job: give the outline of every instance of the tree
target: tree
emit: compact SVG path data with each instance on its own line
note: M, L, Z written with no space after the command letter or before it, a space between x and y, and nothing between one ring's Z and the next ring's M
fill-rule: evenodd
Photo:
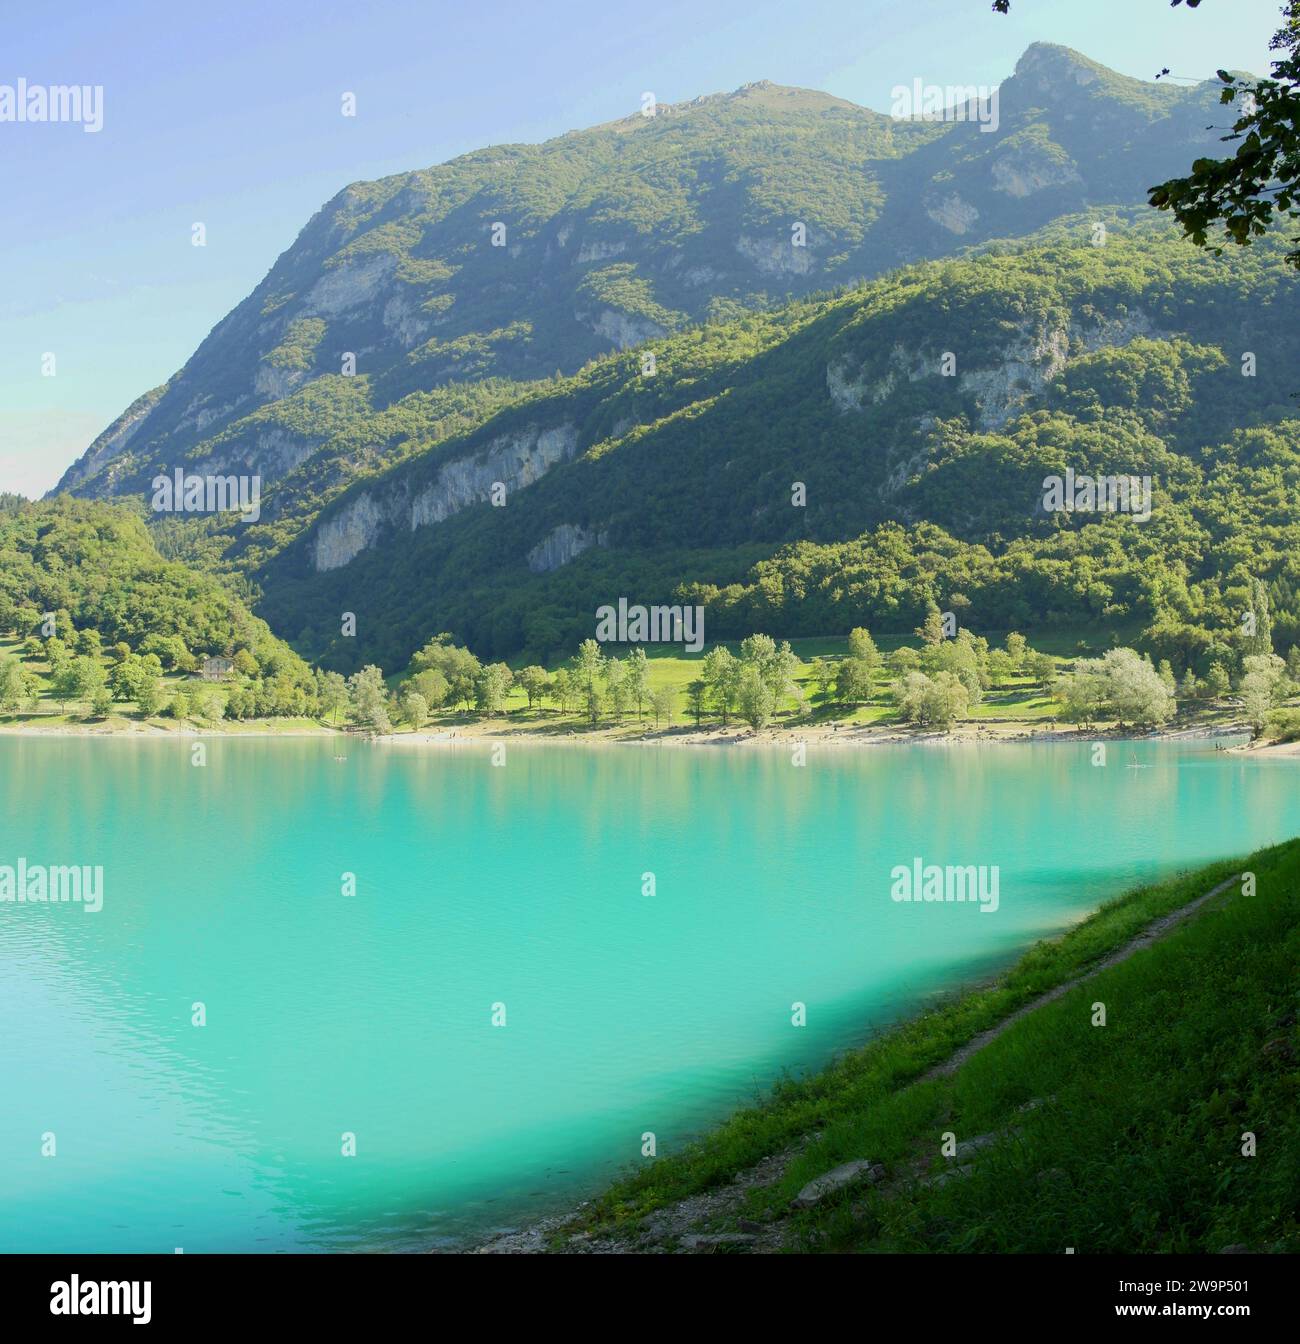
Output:
M995 686L1004 684L1010 679L1015 669L1015 662L1011 655L1003 650L993 649L987 654L987 667L990 683Z
M414 687L409 681L403 685L398 701L400 711L405 722L414 730L418 730L428 718L429 709L427 701Z
M754 667L771 692L774 711L787 696L799 693L793 677L799 663L788 642L784 640L778 645L772 637L762 634L753 634L741 642L740 661L742 665Z
M643 703L650 698L648 660L645 649L638 647L633 649L627 660L627 692L636 707L638 721L642 716Z
M925 644L933 646L941 643L944 638L942 615L936 603L931 600L927 604L925 617L923 623L915 629L914 633L923 640Z
M159 657L164 667L172 670L188 672L195 668L196 661L180 636L155 633L146 637L139 645L138 651L143 654L153 653Z
M588 638L582 644L574 660L572 675L583 699L590 722L593 726L598 722L601 702L600 681L604 673L606 658L595 639Z
M480 662L469 650L454 644L449 634L443 633L433 638L410 659L411 670L417 674L429 670L435 670L444 678L448 689L446 695L451 702L466 707L475 702L478 677L482 669ZM435 703L426 688L420 691L431 704Z
M475 702L477 710L483 714L499 714L504 707L506 697L513 683L513 675L510 669L505 663L498 662L482 667L475 684Z
M824 702L828 699L830 690L836 679L836 665L830 660L820 656L812 663L811 676L820 699Z
M870 634L865 628L857 627L850 631L848 641L850 658L866 664L869 670L874 671L880 664L881 660L879 652Z
M669 685L663 685L651 691L650 702L657 729L662 720L671 720L675 712L677 699L677 692L675 688Z
M629 663L615 658L610 658L605 665L605 679L606 701L616 721L621 721L631 702L629 679Z
M64 641L58 637L54 636L44 641L44 656L51 673L56 678L70 666L72 656Z
M917 650L906 646L901 646L888 655L885 663L896 678L901 679L905 678L907 673L918 669L920 664L920 656Z
M690 711L694 717L697 730L700 726L709 688L707 683L701 678L696 678L689 683L687 687L688 702L690 707Z
M226 708L224 697L217 687L206 683L200 683L193 687L190 693L190 712L193 717L209 721L218 721L224 717Z
M839 663L835 680L836 696L838 701L843 704L859 704L868 701L872 693L872 670L869 662L850 656Z
M1227 668L1223 662L1217 660L1212 663L1206 678L1206 684L1207 692L1211 698L1218 699L1227 694L1230 688L1230 678Z
M932 677L918 671L907 672L894 686L893 695L903 720L923 726L939 727L947 731L967 712L969 705L968 690L959 677L948 671L939 671Z
M920 668L932 676L941 671L948 672L958 677L966 687L969 704L977 704L981 697L986 675L980 664L982 650L968 631L962 630L957 638L927 645L920 653Z
M923 673L913 670L905 672L891 686L891 696L899 710L900 716L904 721L915 721L923 696L930 679Z
M1025 667L1030 676L1048 691L1052 689L1056 674L1056 667L1055 660L1048 654L1041 652L1030 650L1027 655Z
M446 701L450 693L450 686L444 674L436 668L429 668L417 673L408 683L416 693L422 696L430 710L441 707Z
M148 718L157 713L161 705L162 697L158 678L150 673L147 667L135 684L132 696L141 717Z
M555 672L550 681L550 696L562 714L567 712L574 696L571 673L568 669L561 667Z
M10 714L22 709L34 701L38 693L36 680L17 658L7 654L0 654L0 713Z
M1266 588L1260 579L1252 578L1250 586L1250 607L1249 612L1252 622L1250 631L1242 640L1243 656L1267 656L1273 654L1271 610Z
M775 707L775 695L755 662L743 663L737 689L737 704L741 717L755 730L760 730L770 721Z
M100 691L106 688L106 675L98 659L82 656L64 664L53 680L53 691L61 706L61 710L66 713L68 703L72 701L93 702Z
M1223 142L1238 144L1234 156L1226 159L1198 158L1187 176L1170 180L1149 190L1150 203L1158 209L1171 211L1191 242L1221 254L1222 248L1208 243L1209 230L1219 224L1227 240L1243 246L1265 233L1274 218L1300 218L1300 0L1288 0L1283 9L1283 26L1272 36L1271 49L1284 54L1272 62L1271 78L1239 79L1224 70L1219 71L1221 105L1236 105L1237 116ZM1287 253L1287 263L1300 268L1299 245ZM1200 0L1184 0L1192 8Z
M549 680L545 669L536 665L529 665L520 670L516 677L516 681L524 691L527 698L528 708L532 710L536 701L540 700L549 688Z
M76 633L73 643L77 652L86 656L98 659L102 656L102 641L99 631L93 627L86 627Z
M1176 706L1172 689L1166 685L1149 661L1142 658L1132 649L1118 648L1107 651L1101 660L1107 682L1109 708L1121 724L1130 723L1139 726L1155 726L1168 720L1174 713Z
M116 698L122 700L134 700L138 683L145 671L143 660L128 651L127 656L114 664L108 673L108 683Z
M1012 632L1007 635L1005 642L1005 650L1011 661L1011 668L1013 673L1018 673L1022 670L1028 647L1026 639L1023 635L1017 632Z
M392 727L388 709L388 695L382 671L377 665L368 665L348 679L352 718L358 725L376 734L390 733Z
M320 709L325 716L332 716L337 727L339 713L349 706L349 689L345 678L339 673L331 671L322 671L319 675L317 685L317 693Z
M238 675L252 679L258 678L261 674L261 670L254 655L246 648L240 648L233 654L232 663L233 669Z
M1056 693L1063 705L1061 717L1068 722L1090 725L1094 723L1103 715L1107 702L1108 684L1102 668L1096 660L1081 660L1071 673L1058 683Z
M730 713L734 710L738 699L741 670L741 664L725 646L719 645L709 652L704 659L703 679L708 687L716 709L721 713L723 725L727 725Z
M1239 687L1247 719L1257 731L1262 731L1267 724L1269 713L1283 698L1287 687L1286 666L1282 659L1272 654L1247 656L1243 661L1243 676Z
M1079 660L1072 674L1062 680L1057 693L1063 704L1063 716L1069 721L1091 724L1104 717L1114 717L1120 725L1155 726L1168 720L1177 708L1174 697L1151 663L1129 648L1117 648L1108 651L1101 659Z

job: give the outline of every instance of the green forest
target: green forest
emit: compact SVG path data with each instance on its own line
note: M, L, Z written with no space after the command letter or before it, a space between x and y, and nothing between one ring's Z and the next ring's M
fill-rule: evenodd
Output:
M277 523L204 532L205 557L225 537L228 566L261 592L259 610L303 652L347 673L370 661L399 666L433 629L446 629L483 656L552 660L591 635L596 607L623 594L633 601L702 603L711 637L737 640L758 629L786 639L845 633L858 624L888 634L913 630L933 602L975 629L1041 631L1082 624L1137 633L1136 648L1204 674L1233 650L1253 577L1265 581L1281 647L1297 640L1297 333L1290 314L1296 282L1279 235L1220 259L1179 240L1161 220L1112 218L1104 247L1093 246L1087 219L1062 224L1030 248L995 247L959 261L926 263L849 292L686 332L656 344L656 375L643 377L640 351L599 360L576 376L534 389L481 425L353 485L323 507L310 529L278 551L262 545ZM315 536L358 502L436 489L440 472L504 437L558 424L575 427L576 453L499 508L475 504L430 527L387 527L349 563L321 574L310 561ZM1150 477L1151 517L1044 511L1043 480L1070 470ZM561 567L537 574L528 558L554 531L568 526L597 541ZM360 614L356 639L338 637L339 612ZM297 527L311 511L296 500Z

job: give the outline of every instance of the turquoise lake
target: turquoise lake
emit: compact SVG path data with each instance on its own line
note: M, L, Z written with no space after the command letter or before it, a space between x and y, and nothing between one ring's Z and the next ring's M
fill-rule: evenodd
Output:
M943 992L983 976L1140 880L1300 834L1300 761L1229 756L1204 743L1111 743L1106 767L1091 765L1088 744L811 748L801 769L786 750L510 745L505 766L493 767L487 743L435 749L333 741L206 739L207 765L191 766L191 742L0 737L0 864L102 865L104 908L0 903L0 1251L204 1251L442 1247L521 1223L581 1199L638 1161L646 1131L666 1154L788 1072L805 1072ZM1000 907L893 902L890 869L914 861L999 867ZM806 1004L807 1026L791 1025L793 1003ZM356 1135L356 1156L341 1156L345 1133Z

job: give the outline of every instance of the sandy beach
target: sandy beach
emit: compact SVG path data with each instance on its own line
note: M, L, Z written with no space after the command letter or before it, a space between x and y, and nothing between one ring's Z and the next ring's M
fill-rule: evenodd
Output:
M1136 731L1039 724L1031 721L965 722L948 732L898 726L792 722L755 731L744 725L656 728L631 724L605 724L591 729L532 722L515 726L506 718L370 736L354 728L296 724L273 728L229 724L164 726L116 717L108 721L78 724L63 722L46 726L34 720L0 725L0 734L24 737L103 738L163 740L170 738L233 738L264 739L326 737L359 738L388 746L418 748L451 748L486 743L599 747L706 747L755 748L838 747L857 748L898 744L953 746L1016 742L1040 743L1082 741L1186 740L1243 736L1250 731L1245 725L1226 724ZM1300 742L1261 745L1241 743L1224 749L1283 756L1300 753Z

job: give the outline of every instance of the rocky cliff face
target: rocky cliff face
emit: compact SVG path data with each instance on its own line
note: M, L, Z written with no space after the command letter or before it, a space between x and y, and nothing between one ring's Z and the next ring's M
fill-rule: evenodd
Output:
M890 352L885 374L865 373L852 356L841 357L827 365L826 384L829 397L840 412L857 412L884 403L903 383L951 375L959 392L969 395L975 409L974 424L983 431L1001 428L1012 418L1037 404L1051 380L1065 369L1070 360L1108 347L1120 348L1140 337L1162 339L1170 334L1159 329L1140 308L1115 318L1096 314L1059 323L1036 320L1024 321L1008 338L991 363L965 369L956 359L949 375L943 373L945 352L937 349L911 351L896 345Z
M567 564L594 545L607 545L607 535L566 522L556 527L528 552L527 563L530 572L537 574L549 573Z
M432 481L421 485L407 476L359 490L322 520L315 529L310 548L312 566L317 573L343 568L392 530L412 531L440 523L472 505L490 501L494 487L503 487L503 504L513 491L529 487L559 463L572 459L577 449L577 430L572 424L547 428L530 427L526 432L495 438L473 456L441 465ZM556 540L548 554L559 564L567 546L572 556L577 535Z

